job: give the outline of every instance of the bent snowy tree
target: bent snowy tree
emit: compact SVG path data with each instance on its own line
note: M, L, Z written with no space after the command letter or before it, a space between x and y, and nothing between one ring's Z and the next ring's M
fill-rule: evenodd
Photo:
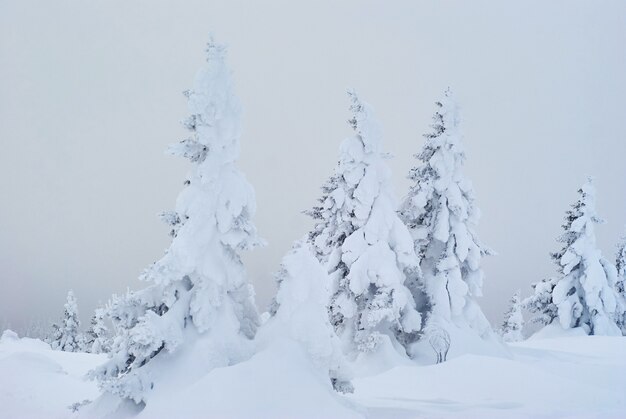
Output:
M448 89L437 105L432 132L425 135L426 142L422 150L415 156L420 164L411 170L408 177L413 183L399 210L400 217L408 227L414 241L415 250L419 255L422 274L420 280L411 283L411 289L417 305L430 324L437 324L441 327L450 322L458 327L474 329L481 337L491 333L491 328L475 299L482 295L483 273L481 266L481 257L493 253L482 245L475 231L480 212L474 202L474 193L470 182L462 173L465 156L459 124L460 119L457 105Z
M317 221L309 239L319 259L326 267L331 279L331 295L329 305L331 322L341 339L347 354L372 351L377 347L384 334L403 343L409 340L421 328L421 319L409 290L405 285L407 275L413 275L418 268L410 234L395 212L396 204L391 190L390 171L385 162L386 155L382 150L380 129L368 104L360 101L355 92L349 91L352 116L349 122L355 133L341 144L339 161L334 174L324 188L320 204L308 213Z
M231 365L246 356L247 342L254 337L258 324L258 315L255 307L251 285L247 281L239 253L261 244L251 219L255 211L255 199L253 189L236 166L239 150L241 107L234 93L230 70L225 63L226 47L210 40L207 49L207 63L197 74L193 89L186 93L190 115L183 125L190 131L190 137L169 148L170 153L190 159L191 167L184 189L177 199L175 211L166 213L162 217L169 225L173 240L165 255L143 273L142 279L153 283L148 288L115 300L115 306L110 308L117 333L109 361L95 373L104 389L139 403L148 401L151 393L167 387L167 374L173 373L180 364L193 365L184 379L192 379L193 374L202 374L217 366ZM164 365L174 365L170 370Z
M594 225L605 222L597 216L595 205L595 189L590 178L579 190L579 198L567 212L563 226L564 232L557 240L564 244L561 250L550 255L558 267L559 277L551 293L559 323L565 329L581 327L589 334L598 335L619 335L620 332L615 322L615 315L617 304L614 286L616 279L615 267L602 257L596 243Z

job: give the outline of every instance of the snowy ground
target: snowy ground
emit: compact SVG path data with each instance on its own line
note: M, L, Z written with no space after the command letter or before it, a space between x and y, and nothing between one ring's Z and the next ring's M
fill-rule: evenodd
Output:
M510 357L463 355L442 364L423 366L407 363L375 375L355 379L355 394L348 396L336 396L321 373L309 363L306 353L294 342L286 339L276 341L247 361L233 367L217 369L188 387L146 407L139 418L166 417L273 418L302 417L443 418L548 418L556 417L579 418L626 418L626 338L616 337L571 336L551 338L537 338L510 346ZM111 399L101 398L95 384L82 378L87 371L104 360L103 356L52 351L43 343L30 339L17 339L6 334L0 342L0 418L57 418L78 416L67 407L85 399L98 401L80 409L80 417L102 416ZM111 416L121 416L120 409Z

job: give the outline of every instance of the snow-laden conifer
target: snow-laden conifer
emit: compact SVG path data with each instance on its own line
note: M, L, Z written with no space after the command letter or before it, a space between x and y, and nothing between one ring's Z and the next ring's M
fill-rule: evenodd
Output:
M272 339L282 336L286 336L299 342L307 351L315 366L322 370L338 391L349 392L351 388L347 367L342 352L340 341L329 321L327 305L330 297L329 287L330 281L328 274L315 255L306 239L297 242L283 259L277 277L278 289L270 310L272 316L264 326L265 337Z
M109 331L105 323L105 310L101 308L97 308L91 319L89 328L84 335L84 347L83 351L96 354L110 352L111 340Z
M66 302L64 306L64 316L61 325L53 324L54 331L53 338L50 343L53 349L55 349L70 352L78 352L81 348L81 338L79 330L80 326L80 322L78 318L78 312L77 301L72 290L70 290L67 295Z
M505 314L501 330L501 336L505 342L517 342L523 340L523 336L522 332L524 324L524 320L522 310L522 305L520 297L520 291L518 290L512 297L510 301L510 305L508 310Z
M617 247L616 262L615 266L616 270L616 275L615 288L617 295L617 303L615 319L618 326L622 332L623 335L626 335L626 234L619 242Z
M614 286L616 279L615 267L602 257L596 243L594 225L605 222L596 214L595 203L595 189L590 178L579 190L579 198L567 212L563 226L564 232L557 240L564 245L561 250L552 254L552 258L558 267L559 278L552 292L552 301L557 309L557 315L560 325L565 329L581 327L589 334L598 335L615 335L620 333L614 319L617 303Z
M250 340L254 337L258 324L258 315L254 304L252 287L247 281L239 253L261 244L251 219L255 211L254 191L236 165L241 131L241 106L235 95L230 71L225 62L227 48L211 40L207 48L207 63L197 74L192 90L186 92L190 116L183 122L191 136L170 148L168 152L188 159L192 165L184 188L177 200L175 211L163 214L162 218L170 226L173 240L165 255L144 272L142 279L152 284L147 288L115 300L109 307L116 330L110 361L94 373L104 389L139 403L149 400L151 391L166 391L168 380L162 367L164 361L177 363L181 357L197 364L192 370L192 374L202 374L215 367L232 364L246 357Z
M482 295L483 273L481 266L481 257L493 253L481 244L475 231L479 215L471 183L463 174L465 155L460 128L460 118L457 104L448 88L441 101L436 102L437 110L433 118L432 132L425 135L426 143L417 155L418 165L410 171L409 178L413 183L399 210L400 216L411 232L420 261L422 280L411 283L411 290L423 315L429 318L429 324L438 324L443 327L450 322L461 328L473 328L481 337L491 333L491 328L475 299Z
M382 151L381 132L369 105L360 101L355 92L349 91L352 117L348 122L356 133L341 143L339 161L334 174L323 188L323 196L319 205L310 212L316 224L309 238L317 255L325 266L331 277L331 294L329 308L332 324L349 352L367 352L375 349L384 334L401 342L407 342L421 328L421 319L409 290L405 285L406 277L418 269L411 238L406 228L395 212L396 205L390 182L390 171L385 161L388 156Z
M527 310L535 315L530 321L544 326L552 323L552 322L558 315L558 311L557 307L552 300L553 292L554 288L558 281L557 277L550 277L531 285L533 290L532 295L523 300L522 305Z

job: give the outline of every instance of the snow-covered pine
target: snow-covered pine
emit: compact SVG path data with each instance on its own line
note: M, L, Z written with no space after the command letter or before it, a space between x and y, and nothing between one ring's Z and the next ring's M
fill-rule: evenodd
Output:
M514 294L510 300L510 307L504 316L504 320L500 332L502 337L505 342L517 342L523 340L523 336L522 332L524 324L522 309L522 305L520 297L520 292L518 289Z
M329 308L331 322L342 341L346 353L356 356L359 352L374 351L384 335L403 343L412 340L421 327L421 319L409 290L405 285L406 276L413 274L418 268L410 234L395 212L396 204L390 181L390 170L384 161L389 157L382 151L381 132L368 104L361 102L354 91L348 91L353 116L348 122L356 133L341 144L338 164L334 174L324 186L320 205L309 212L317 223L308 238L316 254L327 269L331 279L331 294Z
M96 354L109 352L111 348L111 337L108 329L105 323L105 319L106 315L105 310L101 308L97 308L93 316L92 316L89 329L86 331L84 336L83 351Z
M617 296L614 286L616 279L615 267L602 257L596 245L594 225L605 222L597 216L595 205L595 189L590 177L585 184L578 190L579 198L566 213L565 222L562 226L565 231L557 240L564 245L561 250L550 255L558 267L559 278L552 292L552 301L556 306L559 323L565 329L581 327L590 335L617 335L621 334L614 320L617 302Z
M327 305L330 297L330 279L325 269L319 261L305 238L295 242L292 248L283 259L276 277L278 290L269 310L272 316L264 326L263 333L266 339L274 339L281 336L286 336L298 342L305 348L316 367L324 371L336 390L343 392L351 392L352 387L349 381L349 375L343 354L340 341L329 321Z
M617 305L615 319L616 319L616 323L622 332L622 334L626 336L626 234L620 241L617 246L616 263L615 265L617 277L615 283L615 288L617 295Z
M44 341L50 345L52 349L57 350L59 349L58 346L59 341L60 343L61 333L61 328L59 324L60 323L54 322L52 323L51 324L51 329L48 334L45 338Z
M462 172L465 156L462 140L459 111L451 91L447 88L441 101L436 102L437 109L433 118L432 132L425 135L426 143L416 156L419 165L411 170L408 177L413 183L399 210L400 217L408 227L414 240L415 249L420 259L422 278L409 284L423 317L431 318L429 322L444 327L450 322L461 328L471 328L484 337L492 333L491 327L476 301L482 295L483 273L481 266L481 257L494 253L481 244L475 231L480 214L475 202L472 185Z
M558 315L557 307L552 300L553 290L558 281L557 277L550 277L531 285L533 291L532 295L523 300L522 305L527 310L536 315L530 321L544 326L550 324Z
M105 390L140 403L146 403L151 391L167 388L168 380L162 367L164 360L174 363L183 360L197 364L190 373L201 374L215 367L233 364L248 356L259 321L251 286L247 281L239 253L261 244L251 219L256 207L253 189L236 166L241 130L241 106L235 95L230 71L225 62L227 48L211 40L207 47L207 63L196 75L193 89L186 92L190 116L182 123L191 133L189 138L170 148L169 152L189 159L191 167L184 189L177 199L175 213L167 213L161 217L172 227L172 243L163 258L152 265L142 274L142 279L153 283L148 288L119 298L109 306L116 332L110 360L93 373Z
M64 306L64 316L61 325L53 324L54 331L53 332L53 340L50 342L53 349L71 352L78 352L81 348L81 337L79 332L80 324L78 317L78 312L77 301L72 290L70 290L67 295L66 302Z

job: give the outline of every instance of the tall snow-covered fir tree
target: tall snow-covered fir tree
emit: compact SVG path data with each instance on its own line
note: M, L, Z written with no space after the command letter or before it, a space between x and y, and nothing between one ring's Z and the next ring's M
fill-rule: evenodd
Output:
M517 342L523 340L522 329L523 331L524 321L522 311L522 305L520 297L520 291L518 290L512 297L510 301L510 306L508 310L505 314L501 330L501 336L505 342Z
M325 269L316 257L308 241L304 239L297 242L283 259L277 276L278 289L270 310L272 316L264 326L264 331L260 333L261 340L286 336L300 343L309 354L315 366L323 370L336 390L343 392L350 392L352 387L349 381L349 375L339 339L330 323L327 306L330 296L329 290L330 280Z
M353 355L374 350L385 335L402 343L410 341L421 326L421 319L410 292L405 284L407 276L414 275L418 268L410 234L395 212L396 204L391 188L390 171L385 161L388 156L382 151L381 132L368 104L361 102L354 91L349 91L352 116L349 122L355 133L341 144L338 164L334 174L323 188L323 195L318 206L309 213L317 223L308 238L317 256L327 269L331 279L331 294L329 306L330 319L347 353Z
M595 189L590 178L579 190L579 198L566 213L565 222L562 226L565 231L557 240L564 245L561 250L552 254L552 258L558 267L559 277L552 291L552 302L556 306L559 323L565 329L581 327L589 334L598 335L620 335L614 319L617 302L614 286L616 279L615 267L602 257L596 243L594 225L604 221L597 216L595 205Z
M175 211L162 214L162 219L169 225L173 240L165 255L143 273L142 279L152 283L148 288L117 299L109 306L115 324L116 334L109 361L93 373L105 390L139 403L146 403L154 392L167 391L170 385L167 374L174 374L172 369L163 368L164 363L192 363L191 374L202 374L215 367L233 364L249 355L250 345L259 323L251 286L247 281L239 253L261 244L251 219L256 207L253 189L236 166L241 132L241 106L235 95L230 71L226 64L226 47L211 40L207 47L207 63L197 74L192 90L185 92L190 115L183 123L190 133L190 137L169 148L169 153L189 159L191 167L184 189L177 199Z
M50 343L53 349L71 352L75 352L81 350L81 338L79 330L80 326L80 322L78 318L78 312L77 301L72 290L70 290L67 295L67 299L64 308L64 316L61 325L54 324L53 327L55 328L53 337Z
M615 283L615 288L617 295L617 303L615 319L616 319L616 323L622 332L622 334L626 336L626 234L620 241L617 246L616 263L615 265L617 277Z
M481 336L491 335L491 328L475 299L482 295L483 275L480 258L493 253L481 244L475 231L479 215L471 183L464 175L462 170L465 159L458 107L449 89L444 94L442 100L436 103L437 110L433 118L432 132L425 135L426 143L416 156L419 165L411 170L408 177L413 183L399 210L400 216L411 232L420 261L422 280L412 283L411 290L423 315L429 318L429 324L438 324L443 327L450 322L461 328L471 328Z
M105 324L105 310L101 308L97 308L93 316L92 316L89 329L85 332L83 346L83 351L91 353L105 353L110 351L111 339L109 331Z

